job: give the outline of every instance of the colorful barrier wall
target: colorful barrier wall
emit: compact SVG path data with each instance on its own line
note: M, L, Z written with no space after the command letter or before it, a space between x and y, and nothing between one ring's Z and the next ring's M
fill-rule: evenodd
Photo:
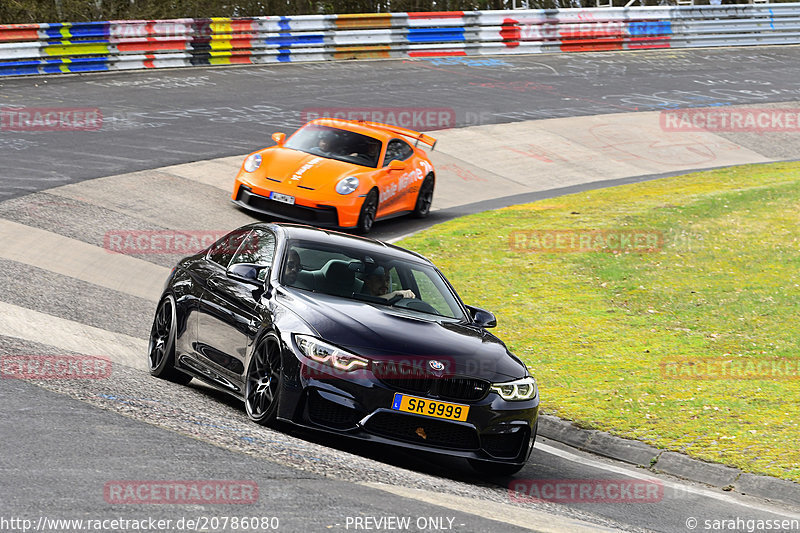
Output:
M518 54L660 48L676 48L800 43L800 3L745 5L607 8L507 11L442 12L275 17L191 19L73 23L0 25L0 76L215 65L355 59Z

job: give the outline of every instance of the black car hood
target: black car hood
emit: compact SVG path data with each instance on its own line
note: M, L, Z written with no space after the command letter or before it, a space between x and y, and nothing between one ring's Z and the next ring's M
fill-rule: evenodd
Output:
M459 323L420 318L401 309L289 288L281 288L288 297L282 295L279 300L312 327L322 339L360 355L385 362L391 360L416 364L430 360L440 361L454 374L481 378L495 382L520 378L526 375L525 365L507 350L504 344L496 337L476 326Z

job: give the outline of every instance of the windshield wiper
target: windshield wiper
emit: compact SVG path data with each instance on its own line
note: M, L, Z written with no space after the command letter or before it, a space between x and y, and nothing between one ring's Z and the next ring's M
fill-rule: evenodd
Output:
M380 297L362 293L353 293L352 297L359 300L386 305L388 305L388 300Z
M404 298L402 294L398 294L389 299L383 297L370 295L371 294L357 293L353 293L352 296L357 299L369 302L392 306Z

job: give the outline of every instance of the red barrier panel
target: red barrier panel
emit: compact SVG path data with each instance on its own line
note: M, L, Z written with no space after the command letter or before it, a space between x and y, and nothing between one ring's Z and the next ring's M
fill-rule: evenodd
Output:
M0 25L0 42L23 41L37 41L39 37L38 32L40 25L36 24L11 24L9 25Z

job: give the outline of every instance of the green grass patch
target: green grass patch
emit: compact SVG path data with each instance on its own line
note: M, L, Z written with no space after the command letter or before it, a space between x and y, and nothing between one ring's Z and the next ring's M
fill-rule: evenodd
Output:
M398 243L426 255L442 269L467 303L492 310L498 317L497 333L524 360L540 383L543 410L578 423L751 472L800 482L800 376L788 377L768 366L778 359L792 360L797 371L800 349L800 164L782 163L729 168L576 194L447 221ZM657 251L597 251L562 253L514 250L510 244L524 242L527 249L537 244L531 237L521 241L515 231L549 234L553 230L571 230L577 237L589 230L608 230L612 236L623 230L638 230L664 238ZM691 379L670 375L663 364L680 359L755 366L763 362L762 370L739 379Z

